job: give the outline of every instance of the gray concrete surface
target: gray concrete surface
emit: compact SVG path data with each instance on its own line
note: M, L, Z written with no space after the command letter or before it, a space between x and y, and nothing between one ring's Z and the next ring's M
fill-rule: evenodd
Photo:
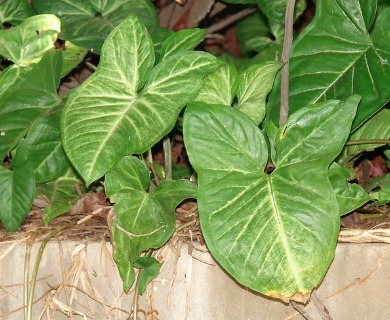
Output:
M289 306L253 293L240 286L216 265L209 254L194 250L192 256L188 255L188 249L185 245L181 250L181 257L175 263L175 254L168 248L160 254L168 259L160 275L147 290L140 300L140 307L145 313L139 312L140 319L179 320L255 320L259 319L272 320L303 319ZM122 284L115 267L110 257L111 246L103 242L78 243L70 241L54 242L48 244L42 258L35 292L32 319L126 319L133 300L132 294L124 295L121 289ZM318 291L319 298L323 299L334 320L354 319L359 320L390 319L390 246L378 244L338 244L336 258ZM0 244L0 319L15 320L23 319L23 310L9 313L23 306L23 269L25 257L25 244ZM314 307L309 304L307 312L316 319L321 319ZM35 243L31 254L33 263L40 243ZM158 311L158 316L151 317L152 310ZM65 289L61 284L67 283Z

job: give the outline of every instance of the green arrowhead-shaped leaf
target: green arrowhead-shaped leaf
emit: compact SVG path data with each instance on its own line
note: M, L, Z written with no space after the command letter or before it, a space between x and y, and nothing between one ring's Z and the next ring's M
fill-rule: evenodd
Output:
M72 205L76 204L80 196L77 190L76 185L82 193L86 193L86 189L83 183L80 179L72 170L68 170L68 172L62 176L53 181L43 184L38 184L36 187L36 196L43 195L49 200L50 205L44 209L43 214L43 220L45 224L49 224L53 219L71 210Z
M36 120L31 127L25 139L21 140L18 146L18 150L17 154L13 160L13 167L15 168L19 165L23 165L25 159L28 159L34 173L36 182L39 183L47 182L55 179L64 174L69 166L69 163L62 146L60 131L60 120L62 108L55 108Z
M137 259L135 263L134 262L134 267L141 269L138 278L138 294L142 295L144 292L148 284L155 278L159 275L160 271L162 265L153 257L149 257L145 256Z
M269 62L258 65L253 65L240 74L239 80L239 84L237 92L238 104L234 107L250 116L253 121L258 125L261 123L265 115L266 98L271 90L274 82L275 76L282 66L282 64L277 62Z
M17 25L21 23L26 19L31 16L36 15L32 9L29 5L27 0L5 0L0 6L0 24L3 25L7 23L13 25Z
M210 104L221 104L230 106L232 103L237 91L238 83L237 79L238 77L238 73L236 67L231 63L227 63L207 76L204 81L195 100L203 102Z
M174 53L186 51L194 49L199 43L203 41L205 36L208 30L204 29L193 28L195 29L191 29L181 30L169 36L162 44L160 54L161 58L165 58Z
M333 101L305 108L293 115L279 131L276 155L276 169L269 175L264 173L268 155L265 139L255 123L244 114L232 108L195 103L188 106L184 118L184 138L191 164L198 173L199 190L198 205L202 231L209 249L222 266L240 283L264 294L286 300L291 299L305 301L310 293L322 280L333 258L339 227L339 218L337 201L328 179L328 166L340 151L348 136L359 98L354 97L345 103Z
M57 94L57 90L61 68L61 52L57 51L52 51L46 53L39 62L30 67L8 67L0 76L0 158L4 158L6 154L12 150L16 145L25 135L27 130L38 116L46 109L55 106L61 102Z
M344 215L362 206L367 202L371 200L370 194L367 194L361 186L355 183L349 183L349 181L355 177L355 173L353 169L348 169L341 166L337 163L333 163L329 168L329 179L336 196L338 203L340 215Z
M97 70L68 100L63 113L62 134L64 147L70 160L88 184L104 175L125 155L142 153L154 145L173 128L179 113L184 106L194 95L199 88L205 76L219 66L215 57L202 52L185 52L170 56L157 65L151 71L154 61L153 44L145 28L135 16L131 15L112 32L103 46L101 60Z
M13 232L17 230L24 220L32 206L35 186L34 175L31 168L27 162L21 167L14 170L7 170L4 166L0 165L0 219L7 231Z
M104 41L111 31L123 20L131 14L136 14L148 28L156 27L159 23L157 14L154 5L148 0L138 1L140 0L118 0L96 1L60 0L55 1L37 0L33 0L33 7L39 13L51 13L56 15L60 18L63 25L62 30L62 36L76 45L90 49L99 54Z
M310 24L300 35L294 44L290 61L289 102L291 113L308 104L330 99L344 99L354 93L361 95L362 99L353 126L354 130L387 102L390 97L390 90L388 84L390 80L390 41L387 33L390 28L390 8L383 10L372 27L371 25L376 7L377 0L368 0L363 2L358 0L320 0L317 2L316 15ZM269 111L272 120L277 124L280 105L280 86L278 81L270 96Z
M197 188L192 182L185 180L174 181L170 180L163 181L155 190L153 194L145 192L145 181L149 180L149 175L147 171L136 157L124 157L112 171L106 175L106 189L115 193L109 195L111 202L115 203L114 207L116 217L111 223L114 245L114 257L124 284L124 290L128 291L134 281L133 263L137 260L143 251L162 246L172 234L175 228L175 216L174 211L177 205L186 198L194 198L197 194ZM116 177L122 177L120 182L116 182ZM124 185L129 180L128 187ZM124 188L118 189L121 185Z
M60 21L56 16L47 14L48 15L39 15L28 18L18 26L7 30L0 30L0 55L15 63L17 65L26 65L37 60L47 51L54 48L54 43L60 30Z

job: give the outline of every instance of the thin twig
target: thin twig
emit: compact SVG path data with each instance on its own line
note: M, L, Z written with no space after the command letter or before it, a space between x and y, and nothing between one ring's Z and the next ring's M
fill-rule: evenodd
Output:
M309 315L307 313L299 304L294 301L290 301L290 302L294 309L298 311L302 316L303 317L307 320L316 320L313 318Z
M285 19L285 32L283 48L282 55L282 63L284 64L281 73L281 99L279 126L284 124L288 117L289 109L288 94L289 96L289 60L291 51L293 36L293 28L294 16L295 0L288 0L287 5Z
M208 28L208 34L211 34L222 29L243 18L253 13L258 9L256 8L249 8L241 11L217 23L213 25Z
M311 295L311 299L320 315L323 320L332 320L332 318L328 310L324 304L318 296L316 290L314 290Z

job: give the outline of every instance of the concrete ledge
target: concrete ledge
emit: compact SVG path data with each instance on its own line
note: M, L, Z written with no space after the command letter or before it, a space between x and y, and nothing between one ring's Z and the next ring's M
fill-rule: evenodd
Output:
M193 257L188 254L188 248L184 246L180 249L181 257L177 259L174 253L168 248L160 252L167 260L160 275L147 290L140 300L140 308L149 314L147 318L140 312L140 319L178 320L247 320L268 319L272 320L303 319L289 306L253 293L240 286L225 273L212 259L208 253L192 250ZM74 319L127 319L133 299L132 294L126 295L122 292L122 284L110 255L111 245L104 242L81 243L69 241L58 242L54 241L47 244L40 266L34 298L44 297L33 305L33 319L40 319L40 315L46 303L47 308L41 319L70 319L65 313L73 311ZM379 244L338 244L336 257L323 283L318 290L318 294L328 308L334 320L354 319L359 320L390 319L390 246ZM0 319L17 320L23 319L23 310L4 316L23 305L23 269L25 257L25 244L0 244ZM32 249L30 271L32 268L40 243L35 243ZM307 311L316 319L320 318L315 309L309 303ZM158 316L152 317L153 310L158 311ZM63 283L68 284L64 289Z

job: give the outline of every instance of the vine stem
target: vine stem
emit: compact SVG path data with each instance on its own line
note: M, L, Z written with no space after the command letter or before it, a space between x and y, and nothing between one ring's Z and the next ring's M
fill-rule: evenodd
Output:
M170 138L168 134L164 139L163 142L164 161L165 165L165 178L168 179L172 179L172 153L171 148L172 150Z
M288 117L289 109L289 103L288 99L289 91L289 62L292 44L293 36L293 28L294 16L295 0L288 0L287 5L285 19L285 33L283 46L282 57L283 66L281 72L281 100L280 113L279 124L280 126L284 124Z
M351 140L345 143L345 146L361 145L368 144L390 144L390 140L386 139L370 139L368 140Z

